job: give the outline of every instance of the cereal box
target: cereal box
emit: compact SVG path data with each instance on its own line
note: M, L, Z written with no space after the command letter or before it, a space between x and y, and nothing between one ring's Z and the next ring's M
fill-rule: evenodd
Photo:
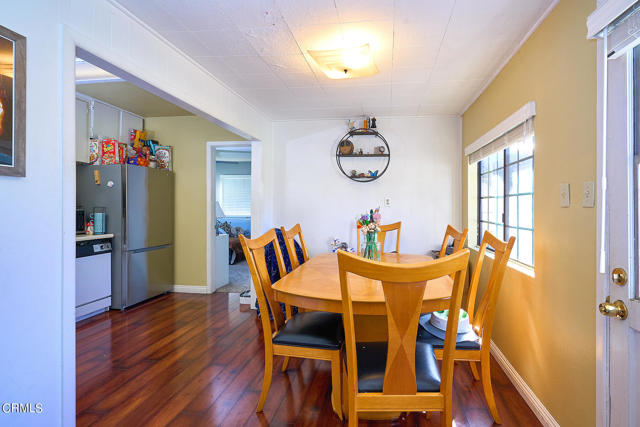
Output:
M111 165L119 163L117 162L118 154L117 143L114 139L108 138L110 139L105 139L101 141L101 155L102 159L101 164L104 165Z
M117 161L117 163L121 164L125 164L126 163L127 155L127 147L126 143L118 142L117 143L118 150L117 152L118 156Z
M94 138L90 138L88 144L89 164L94 165L101 164L101 145L99 140Z
M156 151L157 167L160 169L165 169L172 170L172 146L157 146Z

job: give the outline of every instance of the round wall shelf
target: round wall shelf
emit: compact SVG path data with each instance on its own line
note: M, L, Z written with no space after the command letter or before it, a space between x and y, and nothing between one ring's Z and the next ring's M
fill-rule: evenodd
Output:
M390 162L390 148L385 138L375 129L355 129L351 130L341 138L336 149L336 162L341 172L350 179L357 182L371 182L381 177L386 171ZM340 149L346 141L351 141L354 148L352 153L348 154L343 154ZM358 137L373 137L378 139L374 142L358 143ZM377 170L372 169L376 166L368 167L372 163L367 163L379 158ZM365 145L374 150L372 153L364 153L363 146ZM378 147L384 147L384 152L376 152ZM380 143L381 141L382 145L375 145ZM362 150L362 154L357 154ZM374 173L373 177L370 172ZM352 174L355 170L356 174Z

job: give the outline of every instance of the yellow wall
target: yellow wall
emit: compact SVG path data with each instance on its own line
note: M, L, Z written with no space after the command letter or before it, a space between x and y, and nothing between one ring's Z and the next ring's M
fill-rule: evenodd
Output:
M590 426L595 424L595 330L596 210L581 207L582 182L595 180L596 171L596 42L586 39L586 18L596 7L595 0L562 0L491 84L463 115L463 148L468 145L529 101L536 101L535 134L535 212L535 279L513 269L507 270L499 301L493 340L559 423L563 426ZM473 227L476 211L468 211L468 160L463 156L463 223ZM564 182L571 184L571 207L559 208L559 184Z
M206 141L235 141L244 139L228 131L199 117L191 116L145 118L145 128L149 133L149 137L157 140L162 144L173 146L175 181L175 283L179 285L199 285L206 286L207 271L206 266Z

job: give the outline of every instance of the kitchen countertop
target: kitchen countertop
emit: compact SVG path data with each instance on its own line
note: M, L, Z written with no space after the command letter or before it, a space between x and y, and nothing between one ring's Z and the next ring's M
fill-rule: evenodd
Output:
M84 234L80 235L76 235L76 242L92 240L101 239L106 239L113 238L115 234L107 234L89 235Z

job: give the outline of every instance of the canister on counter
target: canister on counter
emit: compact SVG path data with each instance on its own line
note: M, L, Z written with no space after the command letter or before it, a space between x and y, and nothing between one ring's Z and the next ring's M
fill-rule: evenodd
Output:
M94 227L94 234L98 235L99 234L106 234L106 207L96 207L93 209Z

